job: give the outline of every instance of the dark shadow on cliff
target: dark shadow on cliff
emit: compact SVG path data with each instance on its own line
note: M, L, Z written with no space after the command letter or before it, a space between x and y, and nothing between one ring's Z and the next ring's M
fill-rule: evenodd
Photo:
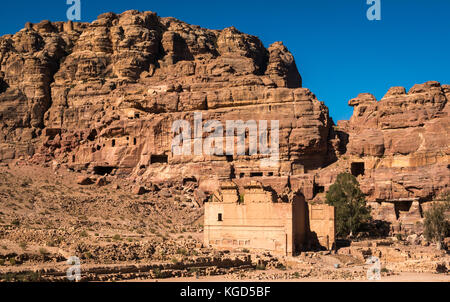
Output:
M374 220L372 221L362 225L361 229L362 233L366 234L371 238L384 238L388 236L389 236L391 229L391 223L387 221L381 220Z
M4 80L0 78L0 93L4 93L9 87L9 86Z
M342 155L346 154L347 150L347 146L349 142L349 134L336 126L332 118L330 116L329 120L330 128L328 138L328 154L327 165L330 165L334 163L338 160L338 155Z
M327 247L322 246L320 243L318 236L316 232L311 231L309 217L311 217L309 212L309 208L310 207L306 206L305 211L305 215L306 219L305 224L306 222L306 241L303 247L303 251L324 251L328 250ZM332 250L336 247L334 246L333 245Z

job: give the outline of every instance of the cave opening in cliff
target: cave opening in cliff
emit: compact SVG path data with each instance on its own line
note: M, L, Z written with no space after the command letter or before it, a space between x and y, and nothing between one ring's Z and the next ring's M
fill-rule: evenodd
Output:
M90 141L94 141L96 139L97 135L97 131L94 129L92 130L91 131L88 137L86 138Z
M0 93L2 93L6 91L9 87L7 83L2 79L0 79Z
M233 162L233 160L234 160L232 155L227 155L226 158L227 162Z
M252 172L251 174L250 172L250 177L262 177L263 175L263 173L261 172Z
M194 177L186 177L188 178L184 178L183 181L183 186L187 185L186 184L192 183L196 184L194 183L198 183L197 179Z
M111 174L115 168L116 167L102 166L95 166L94 169L94 174L103 176L109 174Z
M316 184L314 184L314 195L321 194L319 193L323 193L325 192L325 188L324 186L320 186Z
M115 147L116 145L116 141L114 138L112 141L112 147Z
M400 201L394 203L394 207L397 220L402 216L407 214L410 210L413 202L411 201Z
M150 163L153 164L167 164L168 162L168 155L151 155L151 158Z
M353 162L351 165L351 174L356 177L361 176L359 175L364 176L365 172L365 164L362 162Z

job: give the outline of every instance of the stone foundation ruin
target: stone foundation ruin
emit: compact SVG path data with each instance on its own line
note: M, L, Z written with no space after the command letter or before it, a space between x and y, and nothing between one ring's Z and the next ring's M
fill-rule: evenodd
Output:
M322 204L307 204L303 195L292 193L285 195L277 193L269 188L265 188L260 181L248 181L240 189L234 182L225 182L221 184L220 190L215 193L205 205L204 241L206 246L212 246L218 248L267 250L275 254L288 255L293 255L311 248L322 248L330 250L335 246L335 211L334 207Z

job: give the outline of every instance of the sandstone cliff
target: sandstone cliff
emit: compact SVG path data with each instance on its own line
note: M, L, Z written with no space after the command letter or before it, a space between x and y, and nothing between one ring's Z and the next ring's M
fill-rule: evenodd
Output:
M348 143L338 162L320 171L322 184L327 187L339 172L348 171L358 177L363 191L367 196L373 211L374 218L387 221L393 224L401 224L405 227L413 228L422 218L429 205L429 201L438 200L449 194L449 168L450 140L448 135L450 128L449 105L450 87L433 81L413 86L408 93L404 87L392 87L379 102L371 93L360 94L357 98L350 100L349 105L354 107L354 113L350 121L341 121L336 128L336 133L344 134Z
M234 179L239 185L251 178L256 178L280 193L290 190L303 193L307 200L323 200L323 194L339 172L349 171L358 176L377 217L395 222L405 215L419 221L427 203L448 192L449 174L449 108L450 86L432 82L414 86L407 94L403 87L393 87L380 102L369 94L362 94L349 102L355 113L350 121L342 121L335 125L329 116L327 107L307 88L302 88L302 80L292 55L280 41L266 48L257 37L245 34L232 27L221 30L209 30L171 18L161 18L151 12L128 11L118 15L107 12L91 23L53 22L29 23L17 34L0 37L0 161L7 162L22 158L38 164L44 164L54 160L72 170L129 177L140 183L195 179L206 193L215 190L222 179ZM176 119L192 121L194 112L202 112L204 120L269 120L280 120L280 164L276 167L261 168L258 156L173 156L171 147L172 139L171 126Z
M288 164L269 173L289 175L291 161L302 161L312 169L322 166L327 160L330 121L327 108L307 89L301 88L302 80L292 55L280 41L266 49L257 37L244 34L233 28L210 30L187 24L172 18L161 18L150 12L129 11L119 15L110 13L102 15L91 24L43 22L39 24L28 24L25 29L13 36L6 36L1 39L2 50L1 63L3 90L0 101L0 113L2 117L1 159L8 160L22 156L33 156L38 163L54 158L77 169L117 170L124 173L145 174L146 178L194 177L209 179L230 177L234 172L250 175L253 165L248 157L234 158L232 164L226 157L173 157L171 153L172 121L183 119L192 120L194 112L203 112L205 120L282 120L280 126L281 159ZM152 163L157 163L169 163L148 169Z

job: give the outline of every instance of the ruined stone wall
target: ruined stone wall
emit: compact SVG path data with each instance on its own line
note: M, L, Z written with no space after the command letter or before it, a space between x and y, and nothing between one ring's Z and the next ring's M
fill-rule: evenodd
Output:
M309 216L310 242L313 243L317 240L320 246L324 247L330 251L335 245L336 240L335 235L335 207L324 204L308 204L308 210Z
M275 254L292 255L302 247L305 239L305 200L299 197L291 203L275 202L271 192L265 190L260 186L246 187L246 193L240 197L236 188L234 189L224 188L219 192L215 194L211 201L205 204L204 245L223 248L244 248L270 251Z
M292 255L307 249L321 247L333 249L335 241L335 208L327 205L307 205L303 196L298 194L291 194L288 200L283 202L284 196L262 186L260 182L252 181L245 186L245 194L239 195L238 186L233 187L231 181L221 185L222 189L214 194L212 199L205 206L205 244L220 248L243 248L267 250L277 254Z
M204 229L205 235L205 244L215 247L230 248L242 248L268 250L277 254L288 255L292 255L293 251L293 231L292 222L293 212L291 204L266 203L252 204L242 204L242 205L222 203L205 203L205 224ZM218 221L218 214L223 214L223 221Z

